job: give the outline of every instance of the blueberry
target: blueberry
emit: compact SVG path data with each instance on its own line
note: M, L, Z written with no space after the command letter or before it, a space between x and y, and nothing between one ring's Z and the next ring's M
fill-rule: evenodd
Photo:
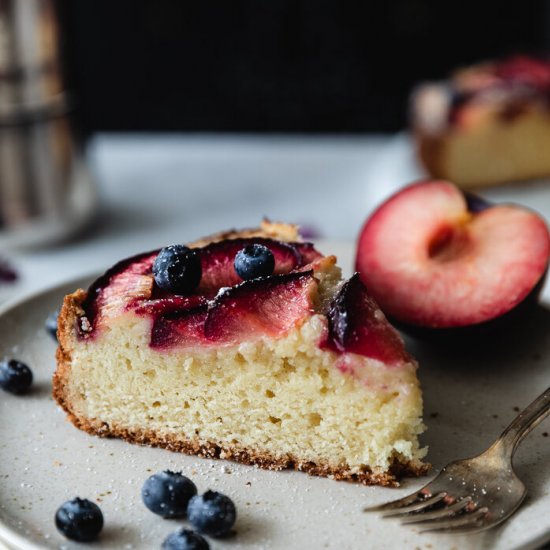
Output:
M207 541L199 534L189 529L182 528L179 530L172 533L166 538L161 546L162 550L209 550L210 547Z
M197 489L194 483L179 472L163 471L150 476L145 482L142 488L142 499L147 508L154 513L166 518L184 517L186 512L189 501L193 496L197 494Z
M12 359L0 362L0 387L6 391L16 394L23 394L27 392L32 384L33 376L31 369L25 364L16 360Z
M153 267L153 274L157 285L162 289L170 291L177 294L187 294L193 291L198 285L202 276L201 261L200 256L197 251L184 246L175 244L161 249L155 260Z
M202 533L213 536L222 536L228 533L234 524L236 519L236 509L234 504L230 498L220 493L209 490L202 495L193 497L190 501L187 511L188 518L195 529Z
M234 266L236 272L242 279L247 280L272 275L275 265L275 260L272 252L266 246L259 244L252 244L246 246L235 255Z
M80 542L89 542L95 539L99 534L103 527L104 522L102 513L99 507L94 503L86 499L76 498L66 502L58 508L55 517L56 528L67 538Z
M57 343L57 330L58 324L59 308L53 312L49 314L45 322L45 329Z

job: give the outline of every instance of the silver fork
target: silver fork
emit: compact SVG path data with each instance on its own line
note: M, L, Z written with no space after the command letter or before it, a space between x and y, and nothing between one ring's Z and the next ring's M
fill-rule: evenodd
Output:
M475 457L451 462L429 483L419 490L403 498L364 510L382 512L384 516L402 520L402 524L418 524L423 532L469 533L488 529L504 521L516 511L526 496L526 488L514 471L512 460L517 447L526 435L550 413L550 388L549 388L518 415L489 449Z

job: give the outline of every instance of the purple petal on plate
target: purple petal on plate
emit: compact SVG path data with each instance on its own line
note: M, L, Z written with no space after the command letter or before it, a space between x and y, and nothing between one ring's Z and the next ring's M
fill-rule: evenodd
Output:
M19 276L16 270L9 264L7 260L0 258L0 283L11 283L17 280Z
M305 240L321 238L322 234L320 230L314 226L308 224L304 224L299 226L299 235Z

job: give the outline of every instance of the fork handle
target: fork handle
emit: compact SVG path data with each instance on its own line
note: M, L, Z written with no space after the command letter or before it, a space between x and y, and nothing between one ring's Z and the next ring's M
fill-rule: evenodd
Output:
M519 443L550 413L550 387L522 411L518 415L504 431L492 447L501 447L501 449L512 457Z

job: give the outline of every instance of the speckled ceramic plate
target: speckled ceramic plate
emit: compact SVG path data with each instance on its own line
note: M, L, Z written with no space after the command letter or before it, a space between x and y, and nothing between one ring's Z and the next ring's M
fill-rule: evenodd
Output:
M400 489L368 487L309 476L298 472L272 472L224 461L207 460L90 436L72 427L51 397L51 378L54 368L55 344L43 329L43 322L49 312L58 306L63 295L88 281L77 281L5 307L0 311L0 356L18 357L34 369L36 383L30 395L17 397L1 392L0 399L0 537L9 548L88 548L65 540L55 529L53 518L59 504L77 495L98 501L105 516L106 526L95 548L124 549L157 549L166 535L186 522L162 519L149 512L141 503L140 490L143 481L153 472L164 469L180 470L195 481L200 491L212 488L232 496L239 510L235 536L224 540L210 540L212 548L243 549L414 549L490 549L535 548L550 538L550 421L543 422L522 444L516 458L517 471L530 492L522 508L503 526L482 534L458 537L422 534L415 529L362 512L364 507L402 496L425 483L427 479L405 481ZM550 385L550 312L542 308L534 314L528 326L493 349L452 351L410 342L410 347L421 363L420 375L425 397L425 421L428 426L423 442L430 446L429 458L436 470L452 459L477 453L487 446L516 414L517 407L523 407ZM339 255L341 265L351 265L352 245L320 246Z

